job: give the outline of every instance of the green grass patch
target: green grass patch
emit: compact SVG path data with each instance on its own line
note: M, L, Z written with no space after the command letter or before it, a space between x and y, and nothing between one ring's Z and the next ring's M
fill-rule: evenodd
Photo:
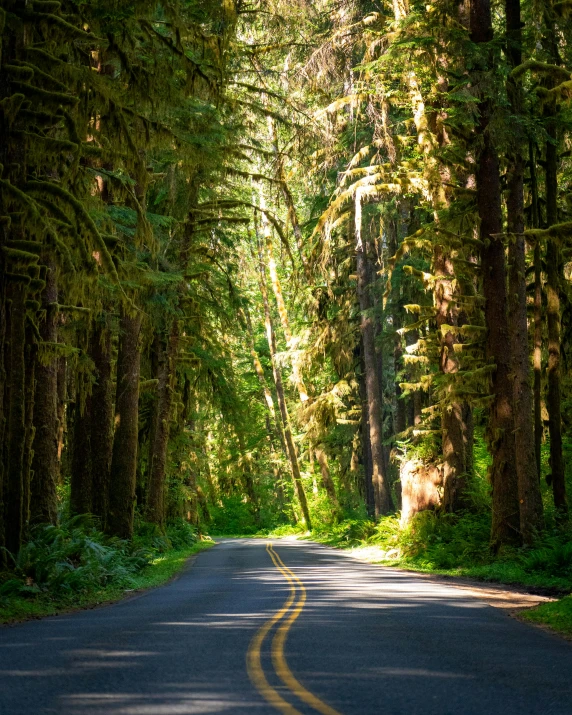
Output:
M568 596L560 600L549 603L542 604L537 607L526 611L520 614L520 618L526 621L546 626L555 631L561 634L572 637L572 596Z

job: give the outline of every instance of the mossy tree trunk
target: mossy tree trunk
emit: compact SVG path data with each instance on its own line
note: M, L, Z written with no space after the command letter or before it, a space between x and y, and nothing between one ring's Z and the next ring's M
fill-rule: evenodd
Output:
M57 486L59 475L58 442L58 358L54 355L47 359L37 360L36 369L34 420L35 433L33 444L33 453L30 510L30 524L50 523L55 525L57 518ZM56 344L58 339L58 320L57 305L58 297L56 268L55 263L47 261L48 269L46 279L46 286L42 295L42 307L45 316L39 327L42 340L47 343Z
M92 327L89 346L89 352L95 368L95 381L92 388L91 404L90 439L91 464L93 492L92 499L92 513L100 519L103 527L105 527L109 505L110 471L113 446L113 400L111 332L106 315L99 318Z
M509 319L513 380L513 391L514 409L515 463L517 476L521 535L525 544L531 544L536 533L542 528L543 508L536 463L532 388L530 382L525 246L524 233L524 171L523 148L527 145L518 130L513 137L513 145L509 153L507 209L507 229L509 236L508 260L509 266ZM508 55L512 67L518 67L522 61L522 30L520 0L505 0ZM519 81L510 80L508 84L508 91L513 113L522 114L522 88Z
M380 388L377 370L377 359L375 345L374 324L370 313L371 309L371 303L369 295L369 274L365 252L366 248L362 240L358 238L356 248L356 259L358 282L358 297L361 314L360 321L360 330L363 348L364 375L365 379L367 416L372 459L372 479L374 498L374 509L376 518L389 513L393 510L393 505L387 475L384 470L385 463L383 449L383 435L381 417L381 409Z
M6 477L4 494L5 498L5 541L7 549L13 554L17 554L21 545L23 532L24 484L24 457L26 445L26 374L25 355L26 333L25 325L26 317L26 285L21 281L10 283L9 289L10 331L9 349L8 408Z
M373 468L370 435L369 417L369 413L367 401L367 391L365 377L365 368L363 356L363 341L361 341L359 348L358 379L361 408L360 433L361 447L361 453L364 481L364 494L368 513L370 517L375 517L375 503L373 487Z
M158 525L161 529L164 528L165 514L166 466L172 406L173 382L175 375L176 356L178 344L178 326L175 320L166 341L161 344L158 356L157 385L156 397L153 410L149 464L148 492L147 497L146 516L149 521Z
M28 316L26 320L25 375L25 425L26 429L25 446L23 461L23 493L22 532L23 540L27 542L29 535L32 468L33 452L33 445L35 434L34 416L35 408L36 362L38 347L36 341L35 331Z
M92 397L88 392L89 388L84 379L78 388L73 409L73 425L70 489L70 512L75 515L92 513L93 503L93 485L91 455L91 409Z
M269 347L278 404L281 416L284 436L295 490L307 529L311 529L311 521L305 492L302 480L296 449L293 438L280 369L276 361L276 339L271 317L266 278L266 270L263 258L263 248L259 245L258 249L259 261L259 282L264 308L266 333Z
M490 473L493 498L491 540L494 548L511 543L518 543L520 539L520 529L517 476L515 466L515 454L513 396L507 302L505 251L502 240L503 228L499 163L497 152L492 139L489 124L492 107L489 99L483 99L479 105L480 118L477 131L481 146L476 168L477 204L480 221L481 257L481 269L485 302L485 322L487 326L486 357L495 368L492 378L492 396L487 433L493 460ZM493 38L490 0L476 0L471 4L470 21L471 39L478 44L489 43Z
M136 477L138 445L138 415L140 364L140 349L139 344L142 316L140 312L133 316L128 313L124 309L120 320L119 348L117 362L117 379L114 424L115 428L110 476L109 510L106 527L110 533L126 539L131 538L133 533Z

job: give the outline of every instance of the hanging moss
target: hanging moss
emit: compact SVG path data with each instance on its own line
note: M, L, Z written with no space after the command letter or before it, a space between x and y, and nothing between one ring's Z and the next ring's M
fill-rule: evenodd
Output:
M31 281L30 276L22 274L5 271L4 276L7 282L19 284L29 285Z
M24 94L17 93L3 99L0 103L0 107L9 127L12 125L21 109L22 105L26 98L25 98Z
M7 248L16 249L21 251L25 251L29 253L34 253L39 255L42 249L42 244L36 242L24 240L8 240L5 245Z
M62 67L70 67L66 61L51 54L44 49L40 47L26 47L25 50L26 55L35 56L42 59L45 64L49 66L53 66L56 65Z
M56 139L38 134L30 131L18 130L13 130L13 135L21 138L25 138L38 143L42 146L42 150L47 158L61 153L62 152L77 152L79 148L77 144L67 140Z
M27 252L19 249L11 248L7 246L2 246L0 249L10 261L16 264L25 266L32 263L36 263L39 258L38 254Z
M37 101L51 105L58 105L62 104L68 106L72 106L78 103L79 98L65 93L45 90L25 82L13 82L13 87L28 98Z
M20 60L18 63L18 67L29 69L32 71L34 76L37 81L41 80L48 83L48 85L52 85L56 90L67 94L69 91L69 86L65 84L40 68L35 64L34 64Z
M94 35L90 34L66 21L66 20L59 16L50 12L33 12L26 15L30 20L43 21L57 26L65 31L66 36L70 38L72 37L92 41L95 39Z
M53 195L61 199L70 205L87 228L94 239L97 247L100 252L102 263L107 272L118 282L119 278L112 258L103 239L91 217L89 215L82 204L72 194L62 187L53 183L42 181L31 181L26 184L26 188L31 191L38 191Z
M34 75L34 70L30 67L13 65L9 64L3 65L3 70L5 70L11 79L15 79L25 81L29 81Z

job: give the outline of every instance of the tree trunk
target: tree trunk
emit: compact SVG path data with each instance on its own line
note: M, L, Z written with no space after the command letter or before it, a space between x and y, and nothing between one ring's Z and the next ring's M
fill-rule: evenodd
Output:
M280 418L275 409L272 394L267 384L263 368L256 350L254 340L254 334L251 320L249 312L246 307L243 312L247 333L249 343L249 347L256 374L263 393L266 407L271 421L274 426L285 456L287 457L287 452L282 425L280 421Z
M514 144L509 155L507 210L507 228L509 236L508 260L509 264L509 321L513 377L513 400L518 409L514 409L515 461L518 484L518 494L520 509L520 530L524 544L531 544L536 533L542 528L543 508L536 466L533 413L533 396L530 380L526 294L526 273L524 229L524 164L522 152L525 145L524 137L519 137L517 132L513 140ZM508 54L511 66L516 67L522 63L522 33L520 0L505 0ZM514 114L522 113L522 89L519 81L508 80L508 92Z
M488 440L492 455L491 478L493 504L491 540L494 549L504 544L518 542L520 529L517 477L515 467L515 454L513 398L507 303L505 254L501 237L503 230L498 156L489 130L490 100L483 100L479 105L480 117L477 132L482 143L476 170L478 212L480 217L481 259L481 269L485 302L485 319L487 328L486 355L490 363L495 365L492 381L492 402L489 415ZM471 5L471 39L476 43L487 43L493 39L490 0L475 0Z
M36 372L34 418L35 436L34 434L30 507L30 524L46 523L55 524L57 519L57 487L59 471L58 448L58 415L57 411L58 361L57 357L51 357L47 364L37 359ZM42 308L45 312L45 318L40 325L40 334L43 342L57 344L57 284L55 263L48 264L46 286L42 295Z
M381 418L380 389L377 372L374 330L373 320L368 313L371 307L368 292L368 273L364 246L360 238L356 247L358 286L358 297L361 311L360 326L363 350L367 404L367 411L372 459L372 479L374 495L374 509L376 518L389 513L394 509L387 477L384 471L383 436Z
M369 413L367 401L367 392L365 376L365 368L363 356L363 340L360 344L358 378L361 407L361 413L360 430L362 453L362 459L364 474L364 490L367 510L370 517L375 517L375 503L373 485L373 467L370 436L369 417Z
M70 512L75 515L92 513L93 488L91 456L91 395L81 396L82 389L87 392L87 387L84 382L83 388L78 390L74 407L70 494Z
M102 317L94 325L90 340L90 355L95 367L95 382L92 389L90 431L91 463L93 486L92 513L99 518L104 529L109 505L110 470L113 446L113 404L111 331L106 324L106 318Z
M142 320L140 311L133 317L123 311L120 323L120 337L117 364L117 387L115 411L115 429L110 476L109 512L107 522L107 530L117 536L128 539L132 537L133 531L134 508L136 477L138 442L138 415L140 360L139 338Z
M337 511L339 507L338 499L336 493L335 486L332 479L329 468L326 454L321 447L316 447L314 451L316 458L320 467L322 485L326 492L332 504Z
M162 347L159 356L157 395L154 408L152 436L152 442L150 446L149 474L146 515L149 521L158 525L161 529L164 527L165 515L166 467L171 416L171 411L173 388L172 384L175 368L175 362L178 343L178 326L174 321L167 344Z
M276 340L271 317L266 284L266 271L262 257L262 247L259 245L259 252L260 286L264 307L266 332L268 341L278 403L281 416L284 434L294 485L305 523L308 529L312 529L307 500L302 481L295 444L293 439L280 370L276 362Z
M547 406L549 417L551 483L555 508L562 518L568 511L566 491L565 472L562 447L561 392L561 334L560 301L560 278L562 270L562 255L558 238L548 238L546 250L546 282L548 355L547 378L548 383L547 398ZM550 115L546 130L550 138L546 145L546 194L547 228L558 222L557 203L558 186L557 179L558 156L557 133L554 119Z
M537 241L534 248L534 322L533 342L534 348L533 358L534 380L534 439L537 476L539 482L541 477L541 448L543 436L542 407L542 324L543 320L542 309L542 263L540 242ZM529 158L531 178L532 212L532 228L540 228L538 204L538 191L536 171L536 159L533 144L529 142Z
M296 385L302 405L308 403L309 397L301 372L300 359L295 351L296 345L291 330L287 309L285 303L273 253L272 232L266 215L262 212L262 223L265 242L266 254L271 283L275 297L282 326L287 345L292 354L291 361L294 381ZM326 461L319 465L328 472L328 481L330 485L330 491L335 492L335 487L329 473L329 468ZM260 207L265 209L265 199L261 186L260 191ZM294 216L297 216L292 202L290 206ZM337 505L337 496L332 504Z
M7 441L7 469L4 495L5 501L5 536L6 548L14 555L18 553L22 540L23 529L24 469L24 457L26 441L26 397L25 332L26 310L25 304L26 296L26 286L18 281L10 286L10 345L8 418Z

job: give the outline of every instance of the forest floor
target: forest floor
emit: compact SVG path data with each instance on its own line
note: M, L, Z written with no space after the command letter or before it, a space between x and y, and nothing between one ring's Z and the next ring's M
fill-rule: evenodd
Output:
M92 586L78 592L62 593L54 593L48 589L46 592L17 595L0 602L0 624L9 624L77 611L78 610L95 608L129 598L142 592L165 584L177 576L187 564L190 557L214 545L213 540L204 540L179 548L170 550L156 556L139 572L130 576L128 589L124 583L113 580L102 586Z

